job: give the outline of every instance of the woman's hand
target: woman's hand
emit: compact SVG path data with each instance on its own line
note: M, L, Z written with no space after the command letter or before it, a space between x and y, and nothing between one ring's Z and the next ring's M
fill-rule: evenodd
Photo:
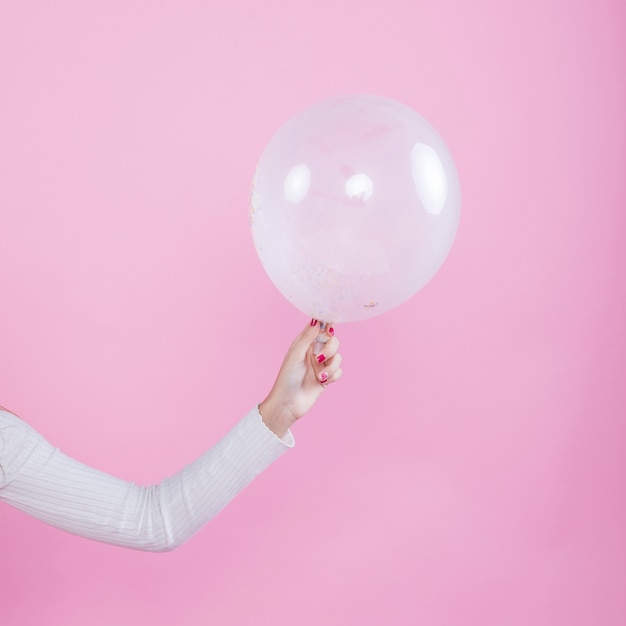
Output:
M268 396L258 407L264 422L277 436L282 438L290 427L311 408L326 386L338 380L342 376L341 363L341 355L337 352L339 343L331 326L327 331L330 336L318 355L314 354L315 339L319 333L319 323L313 319L294 341L286 354L274 385Z

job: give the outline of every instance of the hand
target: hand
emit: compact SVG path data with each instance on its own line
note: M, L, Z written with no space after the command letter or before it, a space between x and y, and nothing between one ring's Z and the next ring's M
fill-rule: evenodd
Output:
M342 374L341 364L342 358L338 352L339 342L330 327L328 332L330 339L323 345L319 355L314 354L315 340L320 331L318 321L312 320L294 341L286 354L274 385L268 396L259 406L259 411L265 423L277 436L282 438L290 427L311 408L326 387L340 378Z

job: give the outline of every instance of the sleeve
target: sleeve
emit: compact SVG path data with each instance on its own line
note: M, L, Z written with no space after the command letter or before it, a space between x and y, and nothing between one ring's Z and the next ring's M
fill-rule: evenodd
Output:
M187 540L233 499L254 478L294 444L291 432L281 440L265 426L257 408L254 408L220 441L195 461L159 484L146 487L138 486L94 469L64 455L24 422L10 413L0 411L0 500L5 502L51 525L77 535L120 546L157 552L171 550Z

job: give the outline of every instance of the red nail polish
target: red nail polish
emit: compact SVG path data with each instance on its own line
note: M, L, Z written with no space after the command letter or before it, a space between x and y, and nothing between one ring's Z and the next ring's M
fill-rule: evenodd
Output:
M328 332L329 335L333 336L335 331L333 327L329 327L327 332Z
M325 354L321 354L317 356L317 360L320 364L324 362L326 359L327 358L323 355Z
M310 323L310 327L311 325L312 327L317 325L318 321L314 318L313 318Z
M328 380L328 375L326 372L322 372L320 375L320 380L323 384L324 383Z

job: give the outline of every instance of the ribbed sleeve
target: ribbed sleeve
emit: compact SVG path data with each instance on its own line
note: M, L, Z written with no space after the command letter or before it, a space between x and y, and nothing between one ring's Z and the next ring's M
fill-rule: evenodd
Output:
M294 444L290 432L282 441L266 427L256 407L238 423L224 438L195 461L158 485L143 487L122 480L92 468L66 456L20 419L0 410L0 499L49 524L72 533L107 543L144 550L161 551L171 550L192 536L261 472Z

